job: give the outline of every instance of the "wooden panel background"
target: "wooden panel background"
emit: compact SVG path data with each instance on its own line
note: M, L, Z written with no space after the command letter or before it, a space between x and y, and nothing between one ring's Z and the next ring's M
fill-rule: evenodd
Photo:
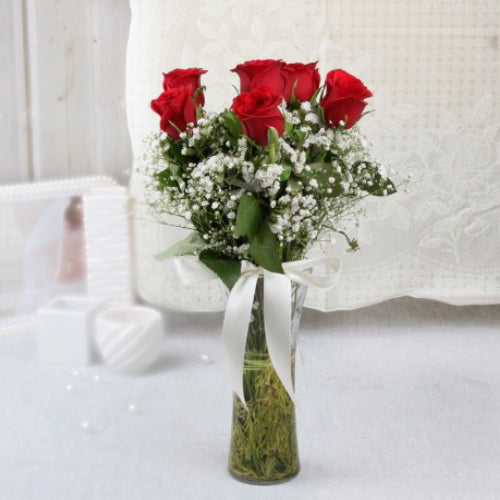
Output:
M125 0L0 0L0 183L6 183L104 173L124 182L131 164L131 150L125 110L125 61L130 15L129 3Z

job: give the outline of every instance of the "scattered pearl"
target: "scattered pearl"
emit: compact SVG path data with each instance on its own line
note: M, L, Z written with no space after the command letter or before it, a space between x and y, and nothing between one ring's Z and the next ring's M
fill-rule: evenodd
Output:
M131 414L138 414L139 412L139 408L134 404L130 404L128 408L128 412Z
M94 375L94 381L97 383L101 381L101 377L98 375Z
M69 392L73 390L73 386L71 384L67 384L66 386L66 390Z
M90 425L88 421L84 420L81 422L81 426L82 430L86 431L86 432L90 431Z
M210 358L210 356L206 354L202 354L201 357L201 361L206 364L211 364L215 361L214 360Z
M72 373L72 374L74 377L78 377L79 376L79 372L78 370L74 370Z

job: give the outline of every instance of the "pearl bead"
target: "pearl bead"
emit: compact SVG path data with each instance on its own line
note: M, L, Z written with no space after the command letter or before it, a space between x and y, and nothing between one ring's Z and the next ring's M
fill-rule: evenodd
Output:
M97 383L101 381L101 377L98 375L94 375L94 381Z
M205 364L212 364L214 362L212 358L210 358L210 356L206 354L202 354L201 357L201 361Z
M73 386L71 384L67 384L66 387L66 389L68 392L73 390Z
M74 370L72 373L72 374L74 377L78 377L79 376L79 372L78 370Z
M89 431L90 430L90 426L88 422L89 421L84 420L81 422L81 426L82 430L87 431Z
M128 408L128 412L131 414L137 414L139 413L139 409L138 409L137 405L133 404L130 404Z

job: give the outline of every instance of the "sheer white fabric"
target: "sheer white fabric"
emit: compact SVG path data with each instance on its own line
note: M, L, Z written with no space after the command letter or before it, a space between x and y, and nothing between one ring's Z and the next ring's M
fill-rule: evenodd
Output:
M86 177L65 180L15 185L0 186L0 302L0 336L27 331L33 323L36 310L52 298L63 295L89 295L117 303L130 303L132 296L128 222L126 210L127 190L106 177Z
M495 0L348 0L268 1L216 0L131 0L132 20L127 61L127 108L136 165L140 164L144 136L158 128L158 118L149 110L149 100L161 92L161 73L175 67L202 66L210 71L202 78L207 87L206 107L214 111L230 105L238 79L229 70L240 62L254 58L282 58L290 62L318 60L323 77L329 69L341 67L359 76L375 94L371 102L374 112L362 120L361 127L373 142L379 158L397 170L401 177L411 173L410 190L385 199L367 200L367 216L358 228L353 228L362 248L358 253L347 253L340 237L332 251L341 257L343 269L338 287L329 293L309 292L306 305L323 310L355 308L403 295L431 298L457 304L500 302L500 53L500 6ZM143 203L144 190L140 176L135 173L131 184L136 197L136 239L138 288L142 296L158 304L185 309L211 310L224 307L216 284L208 282L193 288L180 287L168 263L157 263L152 256L179 237L182 231L155 224Z

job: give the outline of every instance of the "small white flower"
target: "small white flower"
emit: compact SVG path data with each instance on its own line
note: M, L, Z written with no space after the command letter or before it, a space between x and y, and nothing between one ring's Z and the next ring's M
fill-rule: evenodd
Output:
M319 117L314 113L307 113L305 117L305 121L317 124L321 123L320 122Z

